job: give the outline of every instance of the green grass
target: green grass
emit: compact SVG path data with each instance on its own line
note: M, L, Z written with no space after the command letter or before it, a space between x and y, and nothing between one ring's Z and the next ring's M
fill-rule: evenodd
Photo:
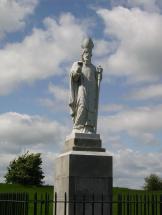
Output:
M39 200L41 199L41 195L44 200L45 198L46 193L50 194L49 195L49 199L52 200L53 198L53 186L27 186L12 184L1 184L0 182L0 193L10 193L15 192L13 193L23 192L27 192L29 195L29 200L34 200L34 194L37 193L38 199ZM29 215L33 215L34 206L32 201L30 204L29 202ZM52 210L53 212L52 205L52 204L50 204L50 214L52 215ZM38 204L38 212L40 209L40 204ZM43 212L45 209L44 204L43 206ZM43 214L45 214L44 212Z
M151 191L139 190L135 189L121 188L114 187L113 190L113 197L115 201L116 199L118 194L126 195L130 194L128 195L143 195L141 196L148 195L156 195L160 196L158 195L162 194L162 190L160 191Z
M53 190L54 190L53 186L26 186L20 185L4 184L0 184L0 193L9 192L25 192L29 193L29 199L32 200L34 199L34 194L37 193L38 195L38 199L41 200L41 194L44 200L45 198L45 194L48 193L51 201L53 198ZM139 190L124 188L119 188L115 187L114 189L113 187L113 201L117 201L118 194L122 194L123 196L127 196L128 194L133 196L137 195L142 197L143 199L144 195L149 195L150 197L153 195L157 195L159 199L159 195L162 194L162 191L159 191L147 192L143 190ZM113 214L117 215L117 204L113 204ZM29 215L32 215L33 213L33 204L30 204L29 207ZM50 215L52 215L52 203L50 206ZM40 205L38 205L38 210L40 210Z
M129 194L129 200L133 202L137 202L136 201L138 197L138 201L140 202L142 201L143 203L139 203L138 206L138 212L139 210L141 214L144 214L144 201L146 200L146 206L146 210L149 211L149 214L152 215L152 203L150 203L148 204L147 202L150 201L152 202L152 197L154 201L154 211L155 209L156 211L156 206L157 204L157 214L159 215L160 213L159 208L160 210L160 205L159 203L160 199L160 195L162 195L162 190L160 191L149 191L139 190L124 188L114 188L113 191L113 201L116 201L118 198L118 194L122 194L122 201L127 200ZM113 214L116 215L117 213L117 204L113 204ZM129 204L129 206L134 210L136 210L136 204L134 203ZM127 210L127 203L123 203L123 212ZM136 214L134 213L132 213L132 215ZM157 198L157 203L156 201ZM154 212L155 215L155 211ZM145 198L146 196L146 199Z
M14 184L4 184L0 183L0 190L1 194L3 192L25 192L29 193L30 200L31 199L33 199L34 195L34 193L38 192L38 196L42 195L41 194L45 195L45 193L48 193L49 194L51 199L53 198L53 186L26 186Z
M45 185L47 186L30 186L28 185L26 186L14 184L6 184L0 183L0 192L25 192L29 193L30 197L33 198L34 194L35 193L37 192L39 197L41 194L45 195L45 193L48 193L52 199L53 197L53 186ZM162 191L157 191L147 192L143 190L130 189L126 188L122 188L114 187L113 189L113 193L114 199L120 193L124 195L129 194L133 195L138 194L138 195L151 194L157 194L157 195L162 193Z

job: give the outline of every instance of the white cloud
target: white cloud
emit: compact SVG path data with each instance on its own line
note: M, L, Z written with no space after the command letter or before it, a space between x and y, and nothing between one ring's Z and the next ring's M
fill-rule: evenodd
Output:
M149 13L141 10L137 8L133 9L128 9L121 7L117 7L112 10L102 9L98 10L98 15L103 19L105 26L105 34L111 36L120 43L119 44L117 51L109 57L105 57L103 61L105 69L105 71L108 71L109 75L124 76L128 77L132 82L139 81L149 81L158 80L162 76L161 70L162 48L162 15L155 13Z
M26 146L30 145L30 147L38 144L42 144L47 146L49 144L60 144L61 140L63 139L59 138L66 134L67 130L65 126L55 121L49 121L49 120L39 116L32 116L24 114L9 112L10 113L5 113L0 115L0 140L1 144L5 144L4 143L8 145L8 150L12 152L13 146L14 145L20 146L22 148Z
M128 5L132 7L141 7L146 10L149 11L159 11L159 8L157 4L157 0L128 0Z
M38 2L38 0L1 0L0 3L0 38L2 38L6 33L10 32L14 32L21 29L25 26L25 19L28 15L32 14Z
M125 108L127 108L123 105L121 104L117 104L113 103L115 104L109 104L101 105L100 111L107 112L117 112L121 111Z
M3 181L3 177L6 171L6 168L10 161L17 157L19 155L29 150L29 152L42 153L43 165L43 169L46 175L46 183L52 183L53 166L52 167L56 153L63 144L65 140L65 138L69 131L65 124L63 125L55 121L51 121L45 118L38 116L32 116L24 114L10 112L6 113L0 115L0 145L1 149L0 154L0 177Z
M112 7L119 6L127 7L132 8L137 7L143 10L150 12L160 12L161 0L114 0L116 1L112 0L111 1L111 3Z
M1 154L0 159L0 183L3 183L4 182L4 178L3 178L7 171L7 166L9 165L10 161L14 159L16 156L16 154L12 153L7 153L3 152L5 153Z
M148 176L152 173L156 174L162 177L161 171L162 165L162 157L160 152L150 153L144 153L126 148L127 149L118 150L118 151L114 153L114 186L124 187L137 188L142 188L144 184L144 178Z
M29 83L40 79L44 79L52 75L59 75L64 72L62 67L62 63L71 63L75 58L80 57L80 41L82 40L84 33L82 26L72 15L68 13L61 16L58 21L47 17L44 21L44 29L34 29L30 36L26 36L24 40L19 43L8 44L4 49L0 49L0 71L1 69L0 78L0 94L2 95L8 93L16 87L23 83Z
M42 98L38 99L39 104L42 106L47 108L51 111L56 113L61 112L67 112L67 107L65 107L63 103L53 99L47 98Z
M162 129L162 120L161 122L162 114L162 105L160 105L156 107L150 107L136 108L129 110L122 111L114 115L101 117L99 120L99 127L105 137L107 134L111 135L116 134L120 134L121 131L124 135L124 133L134 138L136 138L143 144L158 144L159 142L155 134L155 132L160 132Z
M57 85L57 86L51 83L50 83L48 87L49 92L52 93L52 94L56 100L66 102L68 101L69 93L69 89L67 89Z
M64 87L59 85L55 85L51 83L48 86L48 90L49 92L52 96L52 98L46 97L47 98L42 98L38 99L38 101L42 106L46 107L52 111L55 112L61 112L68 113L69 111L69 104L68 106L69 98L69 89L65 88Z
M150 85L146 87L143 87L139 89L136 89L136 92L135 90L131 93L130 94L128 97L132 99L141 100L154 99L158 99L162 98L162 84L157 84L155 85Z
M115 41L111 42L104 40L94 40L94 45L95 43L94 50L94 54L96 58L100 57L99 58L109 54L111 54L116 50L118 43Z
M45 173L45 183L53 184L54 164L54 160L56 157L58 150L56 145L64 143L64 139L69 130L65 126L57 122L48 120L39 116L32 116L24 114L15 113L10 113L0 114L0 129L1 151L1 156L0 160L2 165L0 165L0 173L1 181L3 181L3 177L6 171L6 168L10 161L27 150L31 152L38 152L42 153L43 165L43 169ZM147 176L151 173L161 174L161 153L145 153L139 152L126 148L122 145L120 136L118 135L120 131L124 131L131 132L132 130L139 131L139 124L143 124L140 129L144 133L153 131L162 128L161 119L162 109L160 105L158 108L135 110L120 113L115 115L116 116L102 119L102 124L104 126L107 138L113 145L111 154L114 156L114 186L121 186L138 188L143 185L143 178ZM3 142L7 145L3 149ZM109 149L110 145L106 145ZM104 131L102 128L102 135Z

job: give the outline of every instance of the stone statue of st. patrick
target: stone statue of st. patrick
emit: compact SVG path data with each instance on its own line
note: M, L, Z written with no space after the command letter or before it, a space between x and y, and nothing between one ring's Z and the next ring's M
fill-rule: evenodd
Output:
M83 49L81 61L74 62L71 69L70 74L70 101L69 105L71 109L71 114L73 121L73 132L76 133L96 133L97 125L98 106L98 102L100 82L102 78L102 68L100 67L96 68L91 62L92 52L92 50L94 46L93 41L89 38L85 38L82 43L82 49Z

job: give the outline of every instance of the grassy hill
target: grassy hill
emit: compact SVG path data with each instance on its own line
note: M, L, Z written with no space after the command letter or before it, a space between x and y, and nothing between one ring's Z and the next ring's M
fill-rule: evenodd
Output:
M38 192L38 196L40 196L40 194L46 195L44 194L47 193L49 194L51 199L52 199L53 195L53 186L26 186L14 184L4 184L0 183L0 191L1 193L6 192L26 192L30 194L30 198L32 199L34 195L34 193Z
M37 191L38 195L47 193L51 195L49 196L53 196L53 186L48 185L42 186L26 186L15 184L4 184L0 183L0 193L7 192L28 192L32 197ZM142 195L147 193L152 194L161 194L162 192L162 191L157 191L147 192L143 190L139 190L126 188L114 187L113 190L113 195L115 196L120 193L123 194L128 194L128 193L133 195L135 194Z
M30 198L31 196L32 198L37 191L39 197L41 193L42 194L45 195L45 193L49 193L51 200L53 196L53 186L45 185L47 186L27 186L11 184L6 184L0 183L0 192L28 192L30 194ZM119 193L125 195L129 194L133 195L137 194L139 195L143 195L147 193L152 194L157 194L157 195L162 193L162 191L159 191L147 192L143 190L130 189L126 188L122 188L114 187L113 190L113 196L116 197Z

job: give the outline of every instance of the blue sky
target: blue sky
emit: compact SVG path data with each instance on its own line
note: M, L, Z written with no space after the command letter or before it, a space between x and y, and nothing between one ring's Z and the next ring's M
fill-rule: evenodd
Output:
M114 159L114 186L119 186L135 188L142 188L145 177L152 173L158 174L161 178L162 160L162 101L162 68L161 64L162 54L162 5L160 0L81 0L1 0L0 5L0 123L0 182L4 181L3 177L7 166L12 159L26 151L42 153L46 184L53 184L53 172L54 160L64 143L66 135L70 134L72 126L68 105L69 75L70 68L73 62L80 59L81 49L81 41L86 35L91 36L95 44L92 61L96 66L101 64L104 70L101 87L98 126L98 132L101 136L103 145Z

